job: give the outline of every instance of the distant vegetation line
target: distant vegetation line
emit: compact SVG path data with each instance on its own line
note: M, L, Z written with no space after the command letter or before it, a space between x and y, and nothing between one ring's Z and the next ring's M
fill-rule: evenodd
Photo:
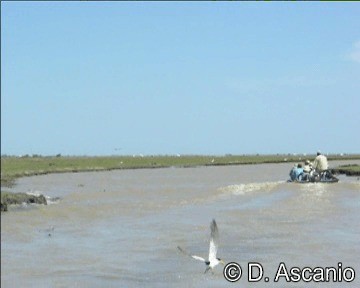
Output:
M44 156L38 155L18 157L5 155L1 157L1 186L10 186L14 183L15 179L20 177L38 175L52 173L78 172L87 171L102 171L118 169L162 168L169 167L185 167L208 166L233 165L271 163L301 162L306 159L313 160L316 155L284 155L280 154L274 155L228 155L220 156L202 155L150 156L145 156L141 155L133 156L62 156L59 154L55 156ZM329 160L351 160L360 159L360 154L353 154L337 155L327 155Z

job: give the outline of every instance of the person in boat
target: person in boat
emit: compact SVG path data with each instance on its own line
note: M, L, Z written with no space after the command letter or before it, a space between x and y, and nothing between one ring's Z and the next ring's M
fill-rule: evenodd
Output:
M313 172L313 170L314 170L310 161L308 160L306 160L305 163L303 170L302 179L304 181L309 181L312 176Z
M297 168L297 164L295 164L292 169L291 169L289 174L291 181L295 181L296 177L295 172Z
M302 165L303 164L299 163L295 165L290 172L290 177L292 181L301 181L302 179L303 170Z
M308 160L306 160L305 163L303 170L304 170L304 173L309 173L313 170L312 163Z
M317 155L313 163L313 167L316 171L320 173L326 170L328 170L328 162L326 156L320 153L322 152L318 151L317 154Z
M320 177L320 179L325 180L329 180L336 179L336 177L334 177L328 168L328 161L325 155L321 154L320 150L319 152L318 150L317 155L314 161L313 166L317 173L319 173Z

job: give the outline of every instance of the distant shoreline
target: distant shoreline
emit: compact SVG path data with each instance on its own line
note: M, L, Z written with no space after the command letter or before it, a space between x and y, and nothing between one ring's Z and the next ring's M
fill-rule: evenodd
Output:
M5 156L1 156L1 187L12 187L15 183L16 179L23 177L49 174L54 173L68 173L106 171L126 169L151 169L173 167L185 168L190 167L209 166L248 165L254 164L303 162L308 158L311 162L315 157L315 155L292 155L279 154L275 155L231 155L219 156L203 155L149 156L144 156L140 155L134 156L63 156L59 155L55 156L27 156L23 157ZM360 175L360 167L348 166L334 168L334 172L355 176ZM347 154L343 155L327 155L328 161L339 160L360 160L360 154Z
M15 185L18 178L24 177L57 173L67 173L90 172L119 170L140 169L152 169L174 167L183 168L213 166L247 165L264 164L290 163L302 162L308 159L314 159L315 155L301 156L277 155L257 155L251 156L247 155L239 156L228 155L226 156L137 156L133 157L129 156L99 157L63 157L59 156L51 157L1 157L1 211L7 211L7 206L12 204L31 203L46 204L46 198L42 195L36 196L24 193L14 193L3 191L3 188L9 188ZM330 169L335 174L345 174L349 176L360 176L360 166L356 164L350 164L337 167ZM328 156L328 161L345 160L360 160L360 155L354 155L338 156Z

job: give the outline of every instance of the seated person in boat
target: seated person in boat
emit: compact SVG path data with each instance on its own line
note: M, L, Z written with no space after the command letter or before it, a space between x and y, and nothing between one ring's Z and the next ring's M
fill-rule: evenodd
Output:
M296 179L295 172L297 168L297 164L294 164L293 168L291 169L289 174L291 181L294 181Z
M292 181L301 181L302 176L303 172L302 164L300 163L298 163L298 164L294 166L290 172L290 177Z
M310 161L308 160L306 160L305 163L303 170L302 179L304 181L309 181L311 176L312 176L314 170Z

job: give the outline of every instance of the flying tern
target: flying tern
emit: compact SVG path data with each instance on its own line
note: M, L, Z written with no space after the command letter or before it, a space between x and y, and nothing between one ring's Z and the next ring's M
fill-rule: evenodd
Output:
M205 258L195 255L190 254L188 253L179 246L178 247L179 250L183 253L197 260L204 262L206 266L206 269L204 273L207 273L210 269L213 270L215 266L216 266L221 263L221 264L225 264L225 262L221 259L216 257L218 248L219 238L219 234L217 225L215 220L213 219L210 225L211 234L210 236L209 255L207 261Z

